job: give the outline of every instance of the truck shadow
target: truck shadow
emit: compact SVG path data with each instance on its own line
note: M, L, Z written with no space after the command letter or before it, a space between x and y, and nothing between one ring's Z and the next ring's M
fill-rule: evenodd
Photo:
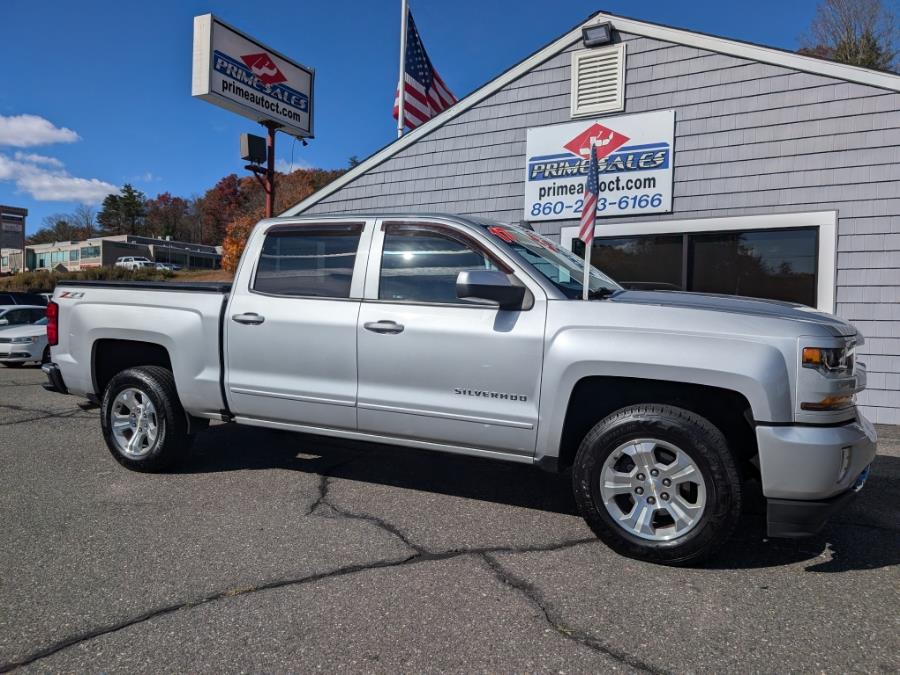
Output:
M450 496L567 515L580 519L571 491L569 474L549 474L531 466L389 446L230 425L216 425L198 436L194 448L175 471L184 474L280 469ZM705 565L712 569L746 569L770 567L806 562L808 572L828 573L881 568L900 565L900 457L878 455L867 486L848 510L842 513L817 536L798 540L768 539L765 535L765 504L757 483L747 482L742 521L735 535L719 556Z

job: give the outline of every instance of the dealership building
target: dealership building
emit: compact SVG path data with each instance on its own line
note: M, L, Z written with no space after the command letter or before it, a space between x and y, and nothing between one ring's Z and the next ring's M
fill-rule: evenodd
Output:
M831 62L777 49L602 13L596 14L418 128L398 139L284 214L310 215L350 212L442 212L479 215L526 225L583 255L577 231L590 146L595 146L602 176L592 262L627 286L745 295L795 301L836 314L854 323L867 338L859 353L868 366L869 385L859 401L872 421L900 425L900 76Z
M113 266L119 257L130 256L145 257L155 262L174 264L184 268L205 269L218 269L221 263L221 247L173 240L169 238L157 238L125 234L91 238L79 241L67 241L28 245L25 247L26 269L30 271L75 271L104 266ZM22 269L22 250L4 249L0 253L0 273L9 274Z

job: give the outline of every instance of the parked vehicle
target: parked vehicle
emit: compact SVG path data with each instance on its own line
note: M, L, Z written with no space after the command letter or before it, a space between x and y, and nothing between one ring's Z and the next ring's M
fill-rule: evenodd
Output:
M6 305L0 307L0 332L7 330L15 326L34 324L46 316L47 308L40 305Z
M169 263L155 262L154 265L155 269L163 271L175 271L175 266Z
M50 362L50 350L47 339L47 318L44 317L33 324L17 325L0 332L0 363L7 367L19 367L29 362L42 363Z
M590 271L590 301L581 301L582 260L530 230L476 218L420 215L269 219L255 226L232 284L62 282L48 310L53 362L44 366L52 389L88 397L100 403L103 436L115 460L136 471L168 469L209 419L533 464L552 471L571 469L575 499L584 518L602 540L624 555L667 564L693 564L723 546L737 525L747 478L757 479L767 500L769 536L801 536L813 533L864 484L877 447L874 429L856 408L854 396L865 387L865 369L854 355L863 338L851 324L830 315L789 303L676 292L627 291L595 268Z
M0 306L7 305L39 305L46 306L50 298L45 295L47 294L39 293L8 291L0 291Z
M114 266L134 270L134 269L149 268L155 268L156 264L152 261L145 257L129 256L118 257Z

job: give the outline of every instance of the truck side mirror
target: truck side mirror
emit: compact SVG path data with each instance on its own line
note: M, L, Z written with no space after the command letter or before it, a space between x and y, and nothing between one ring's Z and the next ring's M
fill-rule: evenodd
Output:
M500 271L492 270L471 270L458 273L456 284L457 297L461 299L472 299L496 302L501 310L521 310L526 294L526 288L521 285L514 284L506 274Z
M9 324L9 320L5 318L0 318L0 326L10 325Z

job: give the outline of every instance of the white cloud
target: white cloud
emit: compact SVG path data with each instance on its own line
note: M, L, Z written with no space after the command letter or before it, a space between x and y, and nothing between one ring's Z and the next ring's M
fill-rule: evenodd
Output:
M148 171L142 174L134 176L130 178L131 182L145 183L158 182L162 180L162 178Z
M57 143L70 143L79 140L78 134L70 129L63 127L57 127L45 118L36 115L22 114L23 115L6 116L0 115L0 145L16 147L27 147Z
M17 153L14 159L0 153L0 181L14 182L18 190L28 193L37 201L72 201L87 204L98 204L109 194L119 192L119 187L95 178L90 179L72 176L62 167L62 163L53 158L37 155L37 160L31 159L24 153Z
M282 173L290 173L299 169L308 169L313 167L310 164L302 160L296 159L292 163L279 157L275 162L275 170Z
M34 153L28 153L17 151L14 156L17 161L35 164L41 164L57 168L62 168L63 164L61 161L56 158Z

